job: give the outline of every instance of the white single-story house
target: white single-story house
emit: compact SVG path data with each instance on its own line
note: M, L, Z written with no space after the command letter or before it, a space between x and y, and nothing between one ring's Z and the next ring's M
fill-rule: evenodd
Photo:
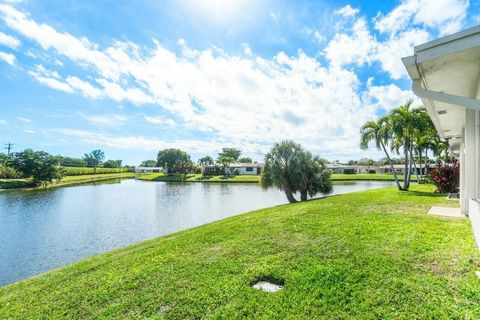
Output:
M415 47L413 55L402 59L404 64L413 83L413 92L421 98L433 122L441 137L448 140L451 148L460 160L460 192L461 212L470 217L478 246L480 247L480 106L480 25Z
M338 164L334 164L328 163L330 164L326 164L326 168L331 170L333 173L338 174L353 174L357 173L357 166L353 165L346 165Z
M326 164L327 169L330 169L333 173L338 174L362 174L375 173L376 171L376 167L374 166L356 165L352 165L336 164L328 163L330 164Z
M164 169L161 167L135 167L135 173L166 173Z
M263 164L257 163L234 163L226 167L224 174L227 175L257 175L261 174L263 168ZM207 165L203 167L202 172L206 175L212 175L216 174L216 170L221 166L218 165Z
M418 171L418 174L426 174L428 173L430 169L435 167L435 165L432 165L416 164L416 167ZM392 170L390 165L385 165L377 168L377 173L382 174L391 174ZM395 164L393 165L395 173L404 174L405 170L405 165L403 164ZM412 167L411 170L412 174L416 174L416 172L415 167Z

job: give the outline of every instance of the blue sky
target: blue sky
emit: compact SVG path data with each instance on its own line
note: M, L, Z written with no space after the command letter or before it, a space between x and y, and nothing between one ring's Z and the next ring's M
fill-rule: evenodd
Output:
M375 118L411 97L410 85L399 57L412 54L414 45L479 24L480 3L458 0L351 1L212 0L155 1L0 1L0 143L13 142L15 151L31 148L76 157L97 148L104 149L108 159L121 159L131 165L155 157L158 149L178 147L190 153L194 159L207 154L214 156L224 146L236 146L246 154L259 161L274 143L285 139L294 139L309 149L332 161L382 156L376 150L362 151L358 149L358 131L362 123Z

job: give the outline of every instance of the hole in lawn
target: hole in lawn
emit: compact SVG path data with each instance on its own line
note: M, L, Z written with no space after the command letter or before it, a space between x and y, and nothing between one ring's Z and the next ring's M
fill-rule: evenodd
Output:
M283 289L284 285L284 281L282 280L276 279L272 277L262 277L256 279L252 281L251 285L254 289L261 290L268 293L275 293Z

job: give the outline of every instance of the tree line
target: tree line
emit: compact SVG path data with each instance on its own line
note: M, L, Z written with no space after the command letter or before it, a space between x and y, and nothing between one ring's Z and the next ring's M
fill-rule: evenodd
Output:
M166 169L168 173L179 173L183 174L190 173L197 173L201 172L201 167L206 166L215 166L214 170L214 174L224 174L226 168L230 166L233 163L253 163L252 159L248 157L241 157L241 150L233 147L224 147L221 152L219 152L216 159L208 155L200 158L196 163L191 160L191 156L186 152L177 148L170 148L158 151L157 160L145 160L139 165L142 167L162 167Z
M102 150L94 150L90 153L86 153L83 158L75 158L52 155L43 151L35 151L31 149L27 149L23 151L12 153L8 155L0 153L0 178L6 179L25 178L32 179L33 186L45 185L56 180L60 180L65 174L64 167L93 167L96 174L98 167L109 168L122 168L122 160L108 160L104 162L105 155Z

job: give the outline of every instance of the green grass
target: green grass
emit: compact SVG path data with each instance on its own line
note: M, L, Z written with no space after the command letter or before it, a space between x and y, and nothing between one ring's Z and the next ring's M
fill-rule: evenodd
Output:
M0 289L0 318L52 319L105 319L109 318L166 319L310 319L314 318L331 319L359 318L366 319L480 319L480 282L475 274L480 266L480 257L474 244L469 220L429 216L425 214L431 205L457 205L431 192L434 187L422 185L409 192L398 192L394 187L341 195L297 204L274 207L245 214L207 225L184 231L90 258L77 263ZM285 281L285 289L275 294L268 294L251 288L250 283L258 277L274 277Z
M393 175L391 174L332 174L332 180L347 181L352 180L375 181L394 181ZM402 173L397 175L399 181L403 181L403 177ZM413 175L411 177L411 181L417 181L416 177L417 176Z
M50 184L45 187L37 187L40 188L48 188L64 186L97 181L107 180L121 178L132 178L136 176L134 172L124 172L122 173L101 174L97 174L74 176L65 176L59 181L54 182ZM32 188L32 184L30 179L0 179L0 189L19 189Z

